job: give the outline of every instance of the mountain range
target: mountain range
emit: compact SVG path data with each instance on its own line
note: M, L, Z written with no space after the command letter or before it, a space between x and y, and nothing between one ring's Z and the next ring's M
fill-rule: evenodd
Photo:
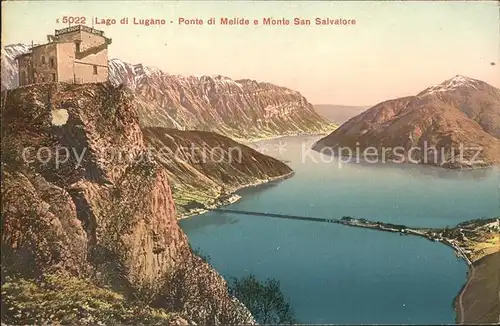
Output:
M480 80L458 75L437 85L431 86L415 95L382 102L352 118L332 133L321 139L312 147L316 150L339 156L342 148L349 149L354 153L357 149L367 159L366 150L370 148L371 159L379 162L384 158L390 161L430 164L450 168L468 168L488 166L500 163L500 90ZM398 147L401 151L396 153Z
M141 126L150 127L174 128L182 130L195 130L216 132L234 139L247 140L287 135L325 133L332 131L336 127L316 112L313 106L297 91L267 83L247 79L235 80L220 75L212 76L186 76L172 75L158 69L139 64L131 64L113 58L109 62L109 79L114 86L122 85L134 93ZM6 45L2 50L2 79L2 89L10 89L18 86L15 56L27 52L29 47L22 44Z

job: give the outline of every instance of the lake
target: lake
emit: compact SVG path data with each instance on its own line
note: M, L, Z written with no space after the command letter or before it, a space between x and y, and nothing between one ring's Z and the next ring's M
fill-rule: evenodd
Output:
M210 256L210 263L224 276L239 277L254 274L260 279L274 278L280 281L283 292L290 300L298 320L303 323L334 323L338 324L383 323L431 324L455 322L453 300L466 280L467 265L449 247L422 238L348 227L335 224L211 212L180 221L180 225L187 234L192 247ZM344 215L401 224L417 227L434 227L453 226L460 222L481 217L500 216L499 199L499 172L498 168L468 171L456 171L417 165L340 163L332 158L308 150L319 137L301 136L283 138L253 143L253 147L264 153L286 161L297 172L292 178L239 191L243 199L228 207L232 209L339 219Z

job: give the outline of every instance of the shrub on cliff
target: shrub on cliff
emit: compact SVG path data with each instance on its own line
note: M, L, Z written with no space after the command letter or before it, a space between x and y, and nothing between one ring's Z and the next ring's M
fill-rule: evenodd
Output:
M257 322L263 324L289 324L296 323L293 311L290 304L281 291L279 281L272 279L267 279L266 282L261 282L253 275L239 279L234 278L230 287L230 293L243 303L250 311Z
M5 278L2 287L2 322L15 325L28 324L71 324L75 325L90 324L140 324L144 325L161 324L168 324L172 316L159 309L154 309L138 304L127 302L123 296L108 289L99 287L89 281L61 274L50 274L37 280L29 279L15 279Z
M205 325L252 324L254 321L248 309L228 293L226 281L205 261L200 257L193 255L189 255L170 273L165 276L163 288L158 293L154 301L151 303L153 307L162 308L174 313L178 313L182 316L188 316L191 321Z

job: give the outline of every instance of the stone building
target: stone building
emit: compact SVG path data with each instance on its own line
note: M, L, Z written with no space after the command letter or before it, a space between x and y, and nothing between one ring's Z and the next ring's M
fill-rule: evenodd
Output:
M108 46L112 40L104 36L104 32L82 25L77 25L55 31L55 35L47 35L48 43L32 47L30 52L21 55L16 58L18 63L19 71L19 85L22 86L37 83L51 82L55 81L59 82L80 83L103 82L108 80Z

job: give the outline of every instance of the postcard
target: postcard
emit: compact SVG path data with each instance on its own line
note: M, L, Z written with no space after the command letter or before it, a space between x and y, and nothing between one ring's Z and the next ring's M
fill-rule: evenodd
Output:
M101 325L392 324L499 324L500 316L500 8L495 1L129 1L2 1L1 108L2 325L40 324Z

